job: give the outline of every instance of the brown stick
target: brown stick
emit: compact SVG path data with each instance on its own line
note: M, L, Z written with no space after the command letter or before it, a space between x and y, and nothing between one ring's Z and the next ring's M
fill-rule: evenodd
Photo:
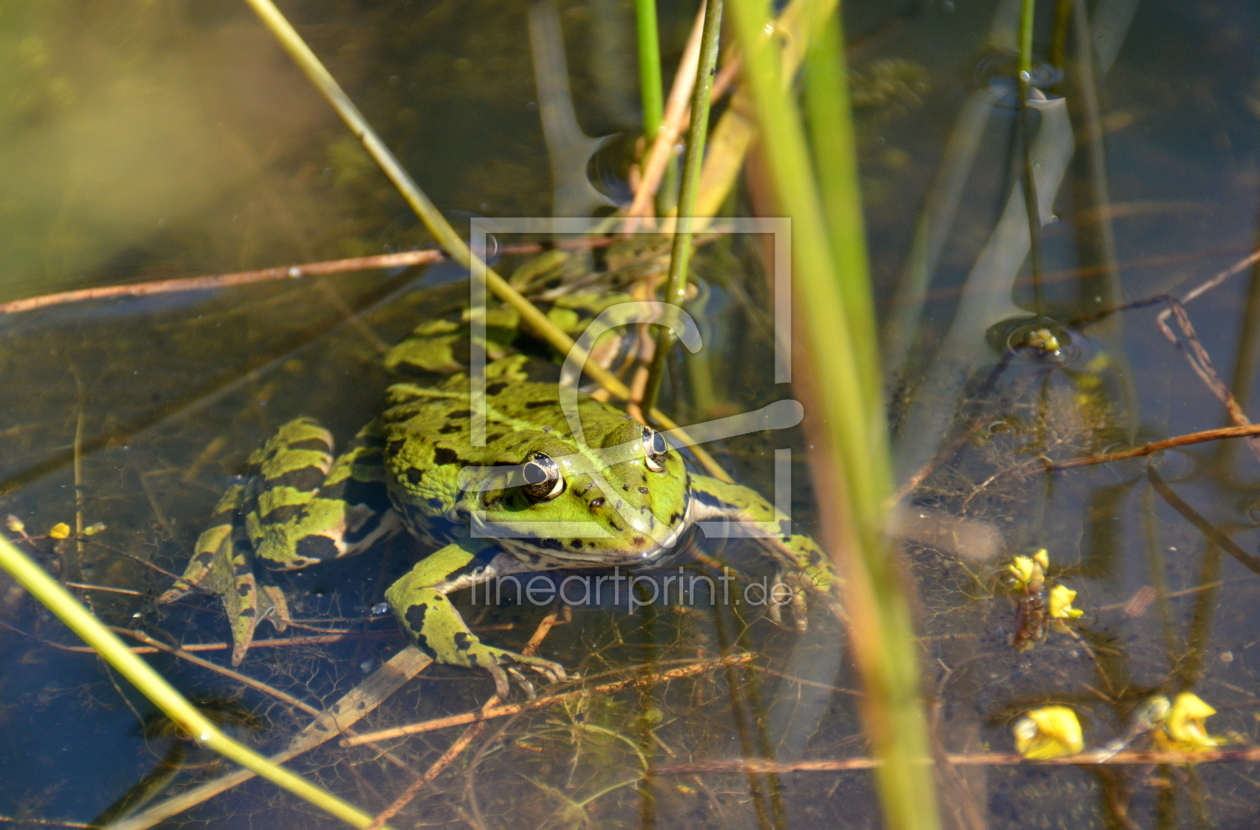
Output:
M220 275L153 281L133 284L93 288L49 294L0 304L0 314L12 314L62 304L127 296L145 296L203 290L341 272L410 266L433 263L444 259L442 252L435 250L414 251L262 269Z
M148 296L167 293L178 293L337 273L424 265L446 260L445 253L439 250L421 250L276 267L219 275L163 280L62 292L0 303L0 314L12 314L61 304L129 296ZM598 247L616 241L608 236L593 239L565 240L560 247L569 248ZM541 252L544 247L536 242L503 246L504 254L521 255Z
M949 754L945 756L950 764L966 766L1073 766L1183 764L1220 762L1254 763L1260 760L1260 746L1191 753L1135 751L1124 751L1113 754L1104 751L1084 753L1048 759L1031 760L1014 753ZM881 765L877 759L866 757L781 763L759 758L713 760L669 765L655 769L655 775L679 775L713 773L736 774L782 774L802 772L831 772L873 769ZM924 758L921 763L932 763L931 759Z
M1186 311L1184 305L1218 286L1229 278L1260 260L1260 249L1225 270L1220 272L1185 294L1181 300L1168 299L1168 307L1156 317L1157 326L1166 339L1182 353L1191 367L1204 383L1225 406L1232 422L1237 426L1249 425L1250 421L1225 382L1220 378L1212 364L1210 356L1199 340ZM1174 317L1187 345L1182 344L1168 325L1167 321L1170 316ZM1260 441L1250 439L1247 444L1256 457L1260 460Z
M1048 462L1045 467L1049 470L1060 470L1145 456L1168 449L1227 438L1260 435L1260 425L1250 424L1245 426L1235 426L1202 431L1153 442L1128 450L1054 462Z

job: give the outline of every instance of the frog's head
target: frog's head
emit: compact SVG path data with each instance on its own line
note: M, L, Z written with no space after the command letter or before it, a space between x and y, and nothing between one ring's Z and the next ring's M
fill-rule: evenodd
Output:
M686 524L688 501L688 477L682 457L660 433L626 419L587 436L586 444L556 433L545 434L519 450L522 456L491 479L483 479L469 509L474 534L499 538L501 547L531 561L569 567L582 567L645 564L670 551Z

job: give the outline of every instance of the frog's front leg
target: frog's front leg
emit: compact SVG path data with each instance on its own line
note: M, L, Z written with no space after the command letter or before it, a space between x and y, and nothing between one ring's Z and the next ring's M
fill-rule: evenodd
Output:
M447 594L482 583L521 569L517 561L491 544L477 539L464 539L446 546L423 559L386 591L386 599L398 622L420 649L439 662L459 666L484 668L493 676L498 696L505 697L509 694L508 672L521 679L516 667L521 666L540 672L553 682L567 677L563 667L556 663L484 644L470 631L459 613L449 601Z
M792 604L797 627L804 631L807 621L802 594L804 590L833 600L838 583L829 559L814 540L807 536L792 533L790 519L752 489L694 473L690 478L689 520L696 521L719 518L736 522L758 532L749 534L772 554L785 570L785 581L793 590Z

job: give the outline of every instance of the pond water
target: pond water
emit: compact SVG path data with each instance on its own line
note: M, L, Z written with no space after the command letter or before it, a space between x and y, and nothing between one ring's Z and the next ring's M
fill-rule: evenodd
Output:
M1229 749L1254 746L1260 726L1260 452L1238 437L1088 466L1053 469L1054 464L1238 422L1260 404L1260 270L1245 266L1168 317L1170 302L1255 250L1260 163L1260 10L1253 3L1099 0L1056 27L1054 4L1038 4L1035 85L1043 89L1023 126L1011 75L1017 3L948 1L845 5L856 122L901 508L894 532L915 601L930 729L943 765L937 777L944 826L963 828L1251 828L1260 823L1260 773L1254 763L1019 765L1010 728L1028 710L1065 705L1079 716L1090 749L1124 737L1151 696L1193 692L1217 710L1206 726ZM213 597L157 605L246 456L294 416L317 416L341 443L380 412L389 376L380 355L420 321L459 307L467 275L440 263L55 306L0 315L0 359L8 393L0 418L0 511L13 537L111 624L171 645L211 644L196 655L226 668L230 630ZM382 254L433 246L410 210L242 2L8 2L0 21L0 302L63 291ZM390 826L879 827L879 810L870 770L710 771L681 765L760 758L784 764L866 758L858 680L835 617L815 603L803 634L744 589L777 576L747 540L691 535L686 557L654 575L716 576L716 562L741 571L732 603L718 585L686 600L573 602L538 651L581 677L554 702L494 718L449 759L466 721L349 746L328 740L287 763L372 814L412 791ZM464 234L470 219L549 216L554 193L531 52L529 3L328 1L285 4L285 11L434 202ZM147 702L10 581L0 576L0 821L21 826L341 826L257 779L179 804L232 770L173 733ZM382 680L407 644L390 617L372 612L389 583L416 560L416 541L401 537L369 553L284 575L295 625L251 649L235 677L160 651L145 659L248 743L272 753L369 678L387 691L363 706L362 733L478 711L495 690L486 673L436 665L391 685ZM693 304L707 348L672 366L662 405L688 424L792 397L776 377L765 233L703 246L694 266L707 300ZM641 121L632 4L618 0L565 1L556 6L577 122L587 136L612 136L589 165L582 141L561 159L614 201L627 193L625 171ZM803 533L818 527L805 437L791 429L747 434L709 447L737 480L777 499ZM548 612L545 605L455 600L486 641L520 650ZM1007 565L1044 547L1048 584L1074 589L1079 618L1046 623L1041 602L1023 603ZM692 3L660 7L663 65L675 67L696 10ZM1025 179L1024 133L1042 212L1033 266L1019 184ZM756 168L730 210L770 214ZM501 234L503 245L539 238Z

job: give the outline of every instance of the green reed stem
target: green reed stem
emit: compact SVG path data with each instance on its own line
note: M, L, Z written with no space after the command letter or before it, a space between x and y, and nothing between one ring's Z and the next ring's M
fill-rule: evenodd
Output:
M690 120L683 165L683 175L673 236L669 275L664 300L682 309L686 294L692 237L693 213L704 157L713 81L719 49L723 0L707 0L697 72L697 80L693 91ZM643 397L643 405L648 408L655 406L668 358L676 339L672 331L665 327L658 327L656 346Z
M841 29L827 21L815 26L805 58L806 83L804 89L808 111L808 124L823 207L833 248L849 250L854 258L840 274L839 285L846 309L854 347L863 351L855 356L860 367L878 366L877 347L878 338L872 313L861 311L873 308L865 244L839 243L853 235L863 240L864 219L860 201L850 195L860 191L856 155L836 152L836 148L856 146L852 122L848 112L848 83ZM864 369L861 378L864 382L863 401L882 400L882 391L879 372Z
M636 12L641 92L644 120L645 150L649 150L657 136L663 121L663 89L659 43L659 30L655 0L635 0ZM671 205L677 183L677 162L672 156L657 193L657 212L664 214Z
M639 68L644 127L644 134L650 146L660 128L663 118L663 93L660 63L659 35L655 0L635 0L636 13Z
M1018 80L1019 102L1019 121L1023 162L1023 192L1029 227L1030 239L1029 257L1032 280L1033 304L1035 313L1043 313L1043 295L1041 273L1040 219L1035 178L1031 155L1031 142L1032 130L1030 109L1027 105L1031 88L1031 82L1035 0L1022 0L1019 35Z
M228 737L220 729L124 644L61 585L6 539L0 536L0 566L34 597L53 613L183 730L200 744L220 754L353 826L364 828L373 824L373 817Z
M850 645L864 682L863 715L872 750L884 764L876 773L885 825L890 830L935 830L940 824L929 757L912 618L895 555L885 540L886 501L893 489L874 338L875 324L867 269L860 195L850 121L839 33L813 59L806 85L821 83L833 98L826 103L823 91L809 92L819 153L838 154L844 161L826 165L827 187L836 191L820 195L811 154L794 100L784 92L779 45L764 32L771 13L765 0L731 0L734 27L745 56L745 76L762 136L762 146L779 208L792 218L793 272L810 373L803 381L809 386L816 410L809 415L824 534L843 578L851 632ZM837 18L821 19L818 25L839 26Z
M1026 84L1031 76L1035 5L1035 0L1022 0L1019 33L1019 48L1018 69L1022 83Z

